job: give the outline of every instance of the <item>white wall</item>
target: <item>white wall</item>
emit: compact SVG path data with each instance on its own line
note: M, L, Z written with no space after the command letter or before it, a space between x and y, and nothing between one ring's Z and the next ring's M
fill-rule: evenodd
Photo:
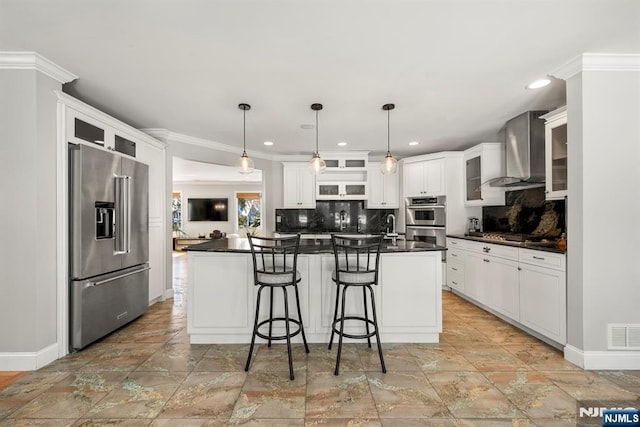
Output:
M228 233L233 233L237 232L235 225L237 224L237 209L235 193L239 191L262 191L262 183L209 184L203 183L179 183L177 182L173 184L173 192L182 192L182 230L190 237L198 237L198 235L204 235L208 237L211 232L215 229ZM228 198L228 221L188 221L188 209L187 200L190 198Z
M0 210L0 269L2 273L0 290L0 353L40 352L46 347L56 344L56 293L57 289L56 276L56 212L56 100L53 90L61 90L60 83L34 70L0 70L0 91L2 98L0 109L3 124L0 128L0 176L3 200Z
M637 223L637 215L640 210L640 169L637 164L640 157L640 70L634 71L584 71L568 80L568 157L569 161L568 174L568 296L569 300L568 339L570 345L586 353L607 352L607 325L611 323L640 324L640 273L637 265L640 258L640 228Z

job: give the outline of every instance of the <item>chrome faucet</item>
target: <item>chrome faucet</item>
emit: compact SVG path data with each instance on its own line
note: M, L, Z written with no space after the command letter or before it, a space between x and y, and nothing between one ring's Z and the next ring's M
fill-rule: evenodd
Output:
M390 232L388 226L387 229L386 237L390 237L392 240L392 245L396 246L397 242L396 240L398 235L396 231L396 219L394 214L388 214L387 217L386 222L387 224L392 223L391 230Z
M340 221L339 228L341 232L345 230L347 226L345 219L346 219L346 212L345 210L341 210L339 215Z

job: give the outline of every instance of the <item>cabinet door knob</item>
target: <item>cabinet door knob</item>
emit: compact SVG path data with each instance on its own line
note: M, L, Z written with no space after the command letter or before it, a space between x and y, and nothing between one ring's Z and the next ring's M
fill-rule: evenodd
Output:
M488 263L491 262L487 259L483 259L483 261Z

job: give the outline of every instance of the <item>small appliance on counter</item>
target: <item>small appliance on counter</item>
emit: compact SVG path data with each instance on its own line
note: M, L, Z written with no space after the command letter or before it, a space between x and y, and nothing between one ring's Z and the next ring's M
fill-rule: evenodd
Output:
M475 233L481 231L480 222L479 218L472 217L468 219L468 230L469 234Z

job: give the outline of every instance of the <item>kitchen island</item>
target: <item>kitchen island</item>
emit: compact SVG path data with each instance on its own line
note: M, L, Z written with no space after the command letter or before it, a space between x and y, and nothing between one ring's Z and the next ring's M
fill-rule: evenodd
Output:
M253 280L253 264L248 240L242 237L214 240L185 248L188 252L187 325L191 344L226 343L249 343L251 338L257 289ZM442 327L442 303L441 294L442 272L442 251L447 248L428 243L399 240L395 246L385 239L381 249L379 286L374 287L380 332L382 342L438 343ZM314 343L326 343L329 339L334 308L336 287L331 279L334 263L331 241L326 239L300 240L298 267L303 280L299 283L301 308L307 341ZM362 294L354 291L347 299L347 314L362 311ZM274 312L283 312L282 295L277 291L274 300ZM290 298L290 308L295 301Z

